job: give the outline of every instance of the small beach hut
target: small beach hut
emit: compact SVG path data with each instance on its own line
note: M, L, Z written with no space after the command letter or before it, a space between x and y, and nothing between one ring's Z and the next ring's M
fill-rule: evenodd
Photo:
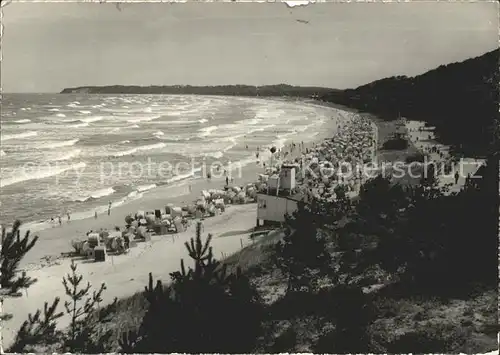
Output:
M174 218L173 223L177 232L177 233L181 233L185 231L184 224L182 222L182 218L178 216Z
M136 219L140 219L144 218L145 214L145 212L141 210L140 210L136 212L135 217Z
M147 214L145 220L146 218L147 223L150 224L154 224L156 220L156 218L154 214Z
M100 238L100 234L98 233L90 233L87 237L87 241L90 248L93 248L99 245Z
M177 217L177 216L181 217L182 215L182 208L180 207L173 207L171 210L171 214L173 218Z

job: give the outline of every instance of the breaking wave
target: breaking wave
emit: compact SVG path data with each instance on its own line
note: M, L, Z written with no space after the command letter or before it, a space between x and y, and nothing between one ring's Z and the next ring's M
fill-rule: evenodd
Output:
M58 142L43 144L39 148L50 149L62 147L72 146L76 144L79 140L80 139L73 139L71 140L70 140Z
M109 187L111 188L106 188L94 191L87 196L81 197L76 198L75 201L82 202L84 202L92 199L96 199L107 196L111 195L116 192L113 188Z
M130 155L138 152L143 151L158 149L164 148L167 145L164 143L156 143L158 144L154 144L137 147L129 150L119 152L111 153L110 155L114 157L120 157Z
M71 151L60 156L50 159L52 161L60 161L69 160L76 157L80 155L81 151L80 149L75 149Z
M4 141L14 139L19 139L37 136L38 133L35 131L31 131L22 133L14 134L7 134L2 136L1 139Z
M32 180L36 180L43 179L54 176L58 175L67 171L72 170L82 169L86 167L86 165L83 161L79 163L63 167L53 166L48 166L38 168L36 171L30 171L33 169L28 169L29 171L23 168L19 168L18 172L15 176L8 178L4 179L0 179L0 188L22 182Z

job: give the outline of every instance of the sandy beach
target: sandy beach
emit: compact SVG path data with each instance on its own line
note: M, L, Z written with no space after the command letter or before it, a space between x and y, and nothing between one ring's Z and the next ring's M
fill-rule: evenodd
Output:
M110 215L101 214L96 217L68 222L34 233L39 236L38 242L22 261L21 269L26 270L29 276L39 279L37 283L28 289L23 297L4 301L4 310L14 313L14 318L5 324L3 330L3 344L5 348L11 343L15 334L28 315L43 307L45 301L50 302L57 296L65 299L62 279L68 272L71 261L70 257L61 257L61 253L69 253L72 249L70 243L72 239L84 236L89 230L112 229L116 226L124 227L124 216L137 211L163 208L170 203L181 206L191 203L199 197L202 190L222 188L225 182L225 177L208 180L201 178L158 188L151 192L146 192L142 198L113 208ZM188 230L182 233L164 236L153 236L151 242L140 243L127 254L107 258L105 262L98 263L83 261L77 261L79 272L93 285L97 287L104 281L107 286L104 296L104 303L112 301L114 297L125 297L141 290L147 283L149 271L162 280L169 280L169 274L179 268L180 259L187 256L184 243L194 236L194 219ZM222 215L204 219L204 237L208 233L214 234L213 245L216 257L220 259L236 252L250 242L249 234L256 222L256 203L241 205L230 205ZM314 138L308 141L299 135L292 139L296 142L304 141L304 150L318 142L333 136L344 116L344 112L336 109L332 109L332 120L325 123ZM234 175L234 185L240 186L257 180L258 173L264 173L264 167L255 163L242 168L241 176ZM296 149L286 157L291 160L302 153ZM58 323L63 327L67 324L67 318ZM282 151L287 151L286 146Z

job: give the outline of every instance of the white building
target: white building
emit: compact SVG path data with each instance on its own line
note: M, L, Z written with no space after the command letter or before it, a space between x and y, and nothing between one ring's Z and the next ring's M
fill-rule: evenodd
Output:
M298 202L303 199L303 194L287 195L278 195L262 193L257 193L257 226L259 226L261 220L265 225L269 222L279 223L285 221L285 214L292 215L298 208Z
M279 182L279 188L282 189L293 190L296 186L296 175L295 175L299 168L299 164L286 164L288 165L283 164L280 171Z
M268 190L264 193L262 192L257 194L257 201L258 205L257 210L257 226L259 226L261 220L265 224L270 223L277 223L284 222L286 214L292 215L298 208L298 202L304 198L303 194L292 194L292 190L296 188L295 177L295 173L298 166L294 165L282 165L279 176L273 176L268 182Z

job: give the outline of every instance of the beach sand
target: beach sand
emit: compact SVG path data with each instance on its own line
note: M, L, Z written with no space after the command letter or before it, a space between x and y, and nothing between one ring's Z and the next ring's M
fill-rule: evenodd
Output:
M91 218L73 221L34 233L39 236L38 242L23 260L20 266L30 276L38 279L37 283L28 289L23 297L4 300L3 311L14 314L14 318L4 324L2 331L3 347L7 348L21 325L27 318L29 313L33 313L44 305L46 301L50 303L56 297L66 300L61 279L70 271L71 258L62 258L60 254L72 251L70 243L72 239L84 236L89 230L112 229L116 226L124 227L124 217L139 210L163 209L168 203L181 206L191 203L199 197L202 190L223 188L225 181L225 177L209 180L200 178L171 186L161 187L145 193L143 198L112 208L110 216L104 214L98 215L97 219ZM148 281L148 272L163 280L169 280L169 274L179 269L180 259L187 256L184 242L195 236L195 220L184 233L164 236L154 236L151 242L140 243L126 255L108 256L105 262L97 263L77 260L78 271L97 289L102 281L108 286L104 294L104 303L111 302L114 297L125 297L142 290ZM233 254L250 243L249 233L256 223L256 203L241 205L230 205L223 214L204 219L204 237L210 232L214 237L212 244L217 259ZM342 115L340 110L332 109L332 120L327 121L312 140L307 141L306 137L296 136L292 140L297 143L304 141L306 148L334 135ZM241 176L234 175L234 185L240 186L256 181L259 173L263 173L264 169L256 164L251 164L241 169ZM286 159L298 157L301 153L296 149ZM66 316L59 324L61 328L69 324ZM61 302L60 311L64 308Z

